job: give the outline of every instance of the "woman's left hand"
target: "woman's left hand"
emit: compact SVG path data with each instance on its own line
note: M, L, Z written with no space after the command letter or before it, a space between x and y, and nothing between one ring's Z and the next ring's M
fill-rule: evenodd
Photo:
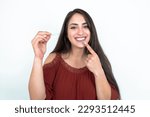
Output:
M98 74L103 73L103 68L102 68L100 60L98 56L95 51L91 48L89 44L85 43L84 44L90 53L90 55L89 53L85 61L87 68L96 76L98 76Z

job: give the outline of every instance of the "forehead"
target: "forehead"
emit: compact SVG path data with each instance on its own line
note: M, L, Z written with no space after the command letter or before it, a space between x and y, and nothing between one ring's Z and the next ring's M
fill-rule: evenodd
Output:
M81 14L77 13L76 13L70 18L69 23L69 24L74 23L85 23L86 22L84 18Z

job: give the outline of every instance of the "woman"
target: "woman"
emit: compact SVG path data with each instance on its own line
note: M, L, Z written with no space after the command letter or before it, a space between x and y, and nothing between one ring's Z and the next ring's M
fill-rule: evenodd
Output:
M33 38L32 43L35 55L31 74L29 84L29 91L31 99L37 99L70 100L94 100L98 99L101 100L120 99L120 95L118 86L116 81L112 72L111 66L100 45L98 39L97 33L93 22L91 18L88 13L81 9L76 9L68 13L64 21L58 41L55 48L49 55L46 59L43 67L42 63L44 55L46 51L46 45L51 35L49 32L43 31L38 32L34 39Z

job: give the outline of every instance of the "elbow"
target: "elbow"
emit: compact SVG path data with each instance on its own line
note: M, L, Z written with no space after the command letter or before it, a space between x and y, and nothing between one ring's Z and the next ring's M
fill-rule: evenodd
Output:
M30 100L45 100L46 96L45 92L44 94L40 94L32 93L34 94L30 93Z
M102 95L97 97L98 100L111 100L111 94L109 95Z
M46 96L45 90L34 90L33 86L32 89L30 86L28 90L29 90L29 96L30 100L45 100Z
M111 100L111 97L112 93L110 88L109 90L105 90L105 91L98 94L97 97L98 100Z

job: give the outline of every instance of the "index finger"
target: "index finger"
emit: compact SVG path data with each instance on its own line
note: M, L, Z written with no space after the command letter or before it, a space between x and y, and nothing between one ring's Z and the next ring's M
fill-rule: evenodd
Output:
M84 42L83 42L86 47L93 56L95 53L95 52L88 43Z

